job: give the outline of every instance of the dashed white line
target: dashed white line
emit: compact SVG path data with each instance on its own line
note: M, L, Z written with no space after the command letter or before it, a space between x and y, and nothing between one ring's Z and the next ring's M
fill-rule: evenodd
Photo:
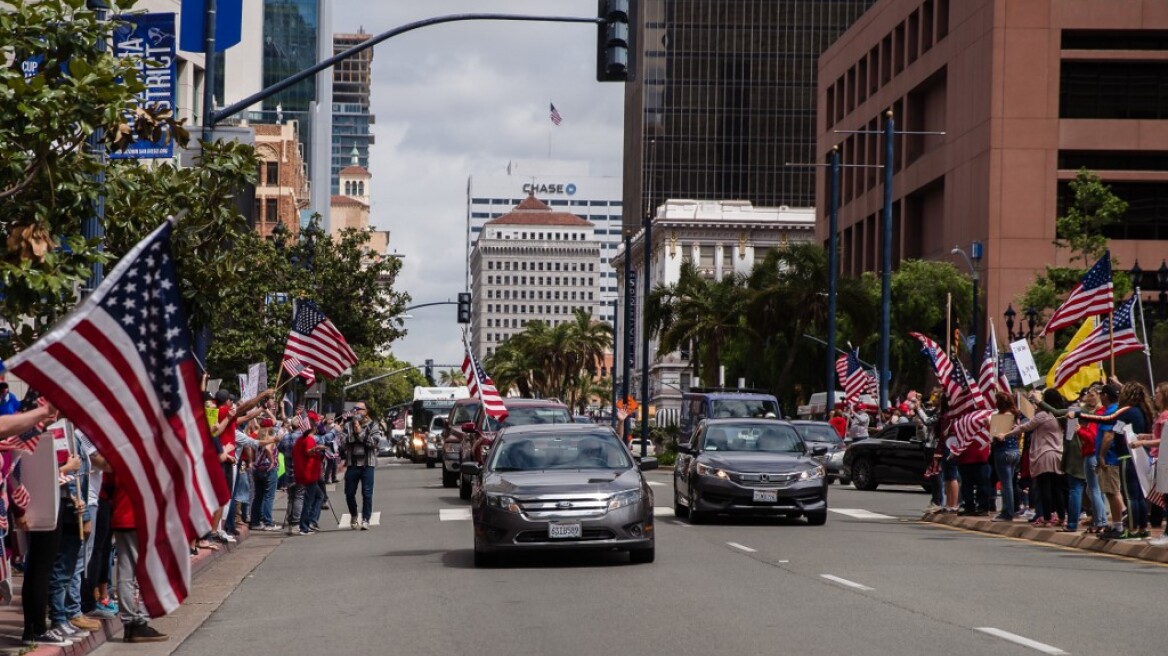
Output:
M654 516L674 516L674 511L672 507L658 507L654 506Z
M647 483L651 486L658 487L663 487L667 485L667 484L663 482L654 481L650 481Z
M746 546L735 542L727 542L726 544L731 547L735 548L747 553L754 553L757 551L754 549Z
M869 520L886 519L895 519L895 517L877 513L862 509L842 508L829 508L828 511L851 517L855 519Z
M472 512L470 508L454 508L452 509L440 509L440 521L464 521L472 519Z
M1068 654L1068 652L1053 646L1024 637L1004 630L991 627L977 627L976 630L1047 654L1055 656Z
M829 574L820 574L821 578L837 583L844 586L863 591L870 591L874 589L862 584Z

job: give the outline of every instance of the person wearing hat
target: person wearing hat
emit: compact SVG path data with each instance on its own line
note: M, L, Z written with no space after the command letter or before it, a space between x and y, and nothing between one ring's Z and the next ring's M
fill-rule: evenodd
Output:
M351 529L368 530L372 512L374 473L376 467L377 449L382 437L382 431L378 423L370 418L367 403L361 400L352 407L355 415L344 422L340 442L340 454L346 465L345 478L345 497L351 519ZM359 520L357 513L356 491L359 483L362 489L362 512Z

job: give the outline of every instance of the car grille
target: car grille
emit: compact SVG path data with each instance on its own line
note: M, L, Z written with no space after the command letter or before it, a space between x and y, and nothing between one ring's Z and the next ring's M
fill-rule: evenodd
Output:
M558 538L553 541L557 542L579 542L615 539L615 534L612 530L605 528L584 528L582 531L582 537L578 539L562 539ZM524 543L547 542L552 541L548 536L547 529L543 530L531 530L518 533L515 538L515 542L520 543Z
M532 519L565 518L594 517L603 515L607 511L608 499L584 498L570 498L566 499L520 500L519 504L524 515Z
M771 487L778 485L783 485L791 483L799 478L799 472L793 472L791 473L741 473L732 475L730 479L744 486Z

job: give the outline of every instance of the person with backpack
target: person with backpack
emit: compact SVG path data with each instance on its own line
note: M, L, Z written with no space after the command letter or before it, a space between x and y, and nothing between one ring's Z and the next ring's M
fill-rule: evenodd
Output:
M380 426L370 418L366 402L362 401L355 404L352 415L344 421L340 441L340 454L346 465L345 477L345 497L351 519L351 529L368 530L372 512L374 477L378 445L383 435ZM359 520L357 514L356 491L359 482L362 489L362 512Z

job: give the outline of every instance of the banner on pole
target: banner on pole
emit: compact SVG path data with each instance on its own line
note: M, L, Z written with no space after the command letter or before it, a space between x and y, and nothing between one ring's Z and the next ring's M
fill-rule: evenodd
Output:
M177 70L176 43L176 22L174 13L124 14L118 17L119 23L113 34L113 53L118 59L136 58L138 75L145 88L123 112L128 123L133 124L138 108L152 107L174 110L176 102ZM174 156L173 139L165 126L160 139L156 142L136 136L129 147L122 151L109 153L112 159L170 158Z

